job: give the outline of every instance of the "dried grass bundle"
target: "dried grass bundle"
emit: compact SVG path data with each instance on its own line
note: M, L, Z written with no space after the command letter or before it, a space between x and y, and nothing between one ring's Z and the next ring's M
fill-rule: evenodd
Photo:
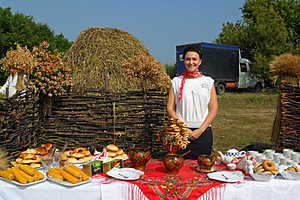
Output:
M139 79L148 84L144 84L144 89L158 89L165 90L169 89L171 84L171 80L170 78L166 73L161 63L151 56L140 55L132 57L126 60L122 65L129 80Z
M274 74L275 77L280 78L291 77L295 77L300 76L300 56L293 55L289 53L287 53L276 57L271 63L270 66L270 70L272 74Z
M90 28L80 33L80 34L76 41L65 55L65 60L72 68L73 72L74 90L82 90L88 88L96 88L100 89L104 88L104 83L106 79L109 82L110 88L106 88L116 92L125 91L129 89L135 89L139 87L139 80L131 80L129 81L122 67L122 63L126 60L137 55L150 55L148 51L140 41L128 33L127 32L112 28Z
M15 50L11 50L6 53L6 57L5 57L0 60L0 64L2 64L4 69L9 72L13 74L17 73L22 74L26 74L32 72L32 69L35 67L36 63L30 51L25 47L20 47L18 44Z
M8 161L6 157L7 153L1 149L0 150L0 171L2 169L6 169L8 166Z
M30 76L29 87L33 89L33 91L37 93L41 93L50 97L58 95L62 95L68 87L72 86L71 67L64 64L60 56L53 53L47 50L49 46L48 42L42 42L38 48L34 48L32 52L33 56L37 63L36 67L34 67L32 72Z

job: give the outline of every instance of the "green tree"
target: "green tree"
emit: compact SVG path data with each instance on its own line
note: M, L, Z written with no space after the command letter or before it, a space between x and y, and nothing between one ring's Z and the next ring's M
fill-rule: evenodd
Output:
M174 64L166 64L165 67L166 72L170 77L171 79L175 77L176 75L176 65Z
M234 23L230 22L224 23L221 32L216 40L217 43L239 45L244 52L244 56L248 58L253 62L254 66L253 70L261 74L266 80L270 80L269 65L274 56L279 55L285 52L289 52L299 54L300 52L300 3L295 0L247 0L241 9L243 14L242 19Z
M50 45L50 50L56 50L62 52L64 52L69 49L72 43L67 40L62 34L56 35L54 33L46 24L42 24L34 22L33 18L20 13L13 14L10 8L0 8L0 59L4 57L7 51L15 48L18 43L21 46L26 46L30 49L35 46L38 46L42 41L47 40ZM7 72L0 71L0 85L2 85L5 80L7 76Z

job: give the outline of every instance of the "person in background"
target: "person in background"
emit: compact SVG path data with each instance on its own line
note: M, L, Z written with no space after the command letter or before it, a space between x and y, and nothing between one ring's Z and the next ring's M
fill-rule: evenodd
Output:
M192 47L187 47L183 54L185 69L181 76L173 78L172 82L172 86L169 91L167 105L167 112L170 117L179 119L185 122L188 126L190 130L190 143L185 150L177 152L181 154L187 151L192 151L183 157L187 159L196 159L200 155L209 155L212 153L213 139L213 134L211 124L217 115L218 105L216 91L214 85L214 81L211 77L203 75L198 69L202 61L202 53L198 48Z
M1 94L5 94L8 98L10 98L18 91L25 90L26 88L25 84L25 80L26 78L24 74L19 74L15 72L11 72L4 85L0 88L0 92Z

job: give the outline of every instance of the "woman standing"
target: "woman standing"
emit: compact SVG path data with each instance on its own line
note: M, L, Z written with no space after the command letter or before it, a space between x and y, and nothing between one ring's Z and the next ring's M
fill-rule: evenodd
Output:
M203 75L198 69L202 61L202 54L198 48L190 47L185 49L183 54L185 69L181 76L175 77L172 81L172 86L169 92L167 106L167 110L169 117L180 119L188 125L190 129L190 143L185 150L178 153L183 153L190 150L192 151L184 157L187 159L197 159L198 155L211 154L213 142L213 135L211 127L211 124L215 118L217 113L218 107L217 97L214 85L214 80L210 77Z
M5 94L6 94L8 98L12 97L17 91L25 90L26 89L25 82L25 78L26 78L24 74L19 74L15 72L11 72L9 76L6 81L6 82L0 89L0 93Z

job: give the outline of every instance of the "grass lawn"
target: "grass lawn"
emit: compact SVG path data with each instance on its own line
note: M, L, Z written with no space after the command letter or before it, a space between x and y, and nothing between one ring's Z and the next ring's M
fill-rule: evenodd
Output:
M218 150L225 151L232 147L239 149L253 143L271 143L271 139L272 129L277 107L278 99L278 93L226 93L218 97L219 107L218 115L213 124L214 138L214 147Z

